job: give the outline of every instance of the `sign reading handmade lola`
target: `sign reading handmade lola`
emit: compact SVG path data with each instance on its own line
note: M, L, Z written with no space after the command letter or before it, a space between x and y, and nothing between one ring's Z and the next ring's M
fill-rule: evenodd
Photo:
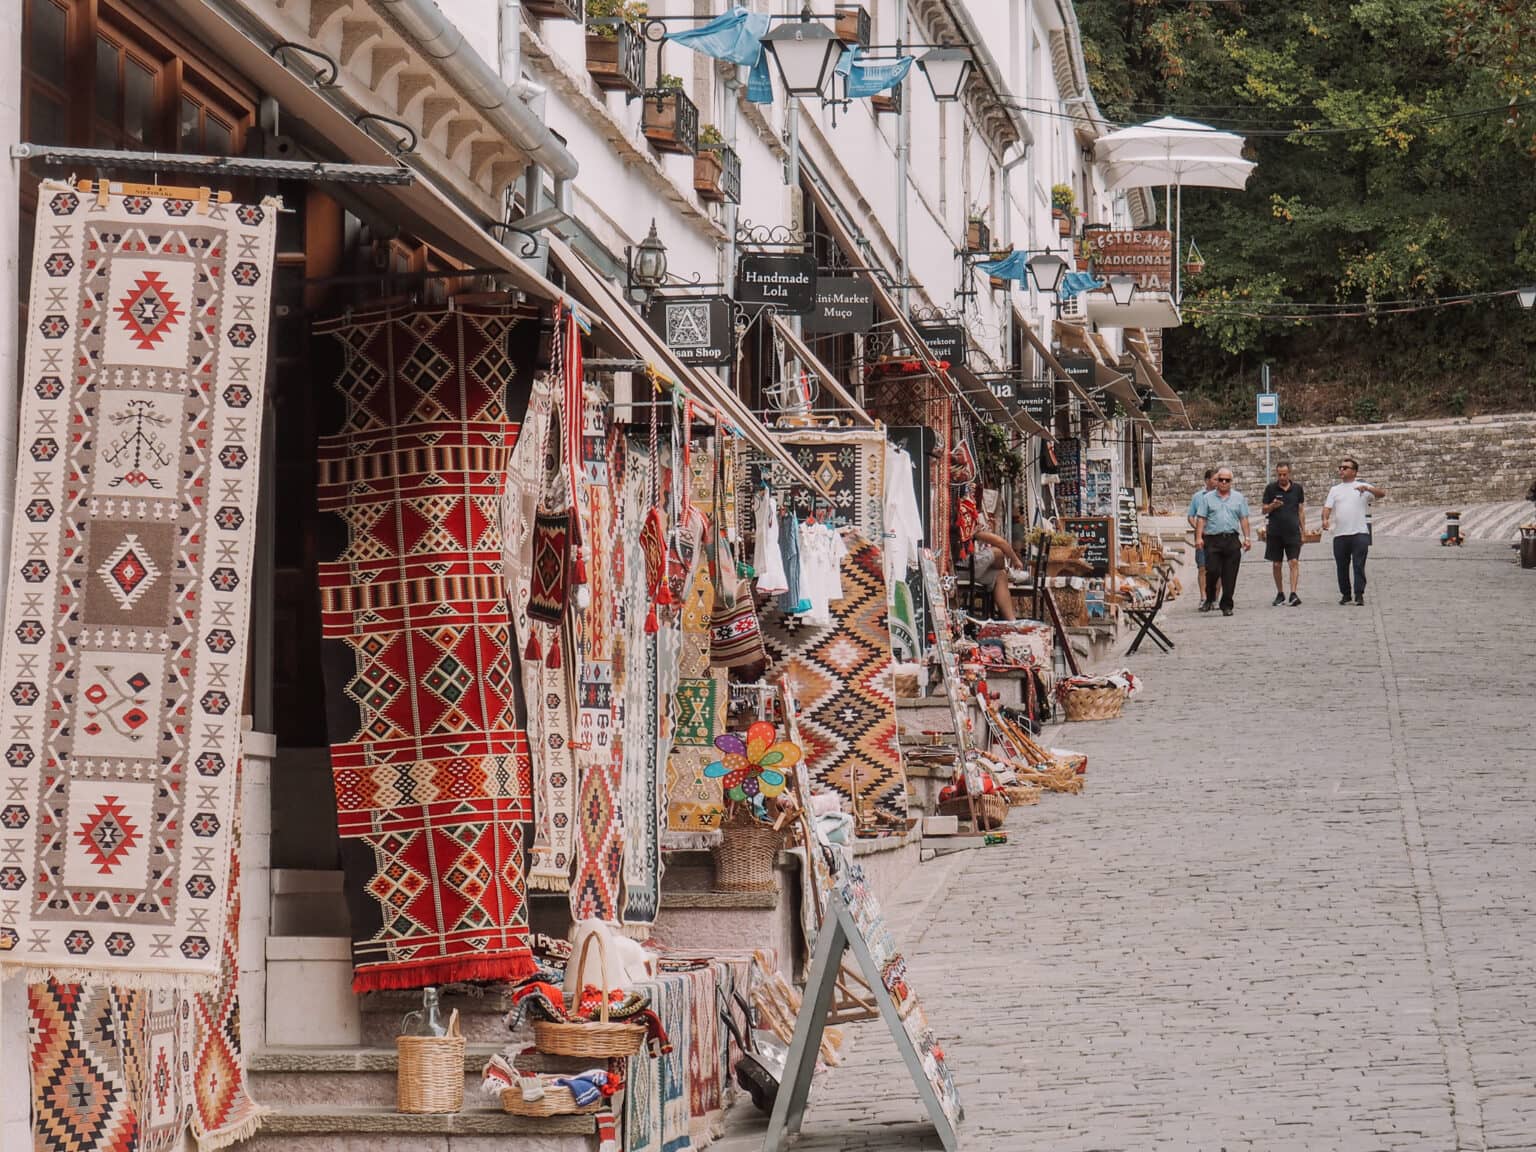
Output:
M7 580L0 729L6 747L0 781L0 961L133 987L185 978L212 986L219 976L227 906L245 675L262 411L277 201L248 205L189 198L181 190L133 186L107 194L50 180L39 191L20 420L13 551Z
M772 306L779 314L798 315L811 311L815 304L817 284L817 267L815 257L809 254L786 254L766 255L749 253L740 256L735 297L739 304L755 306Z

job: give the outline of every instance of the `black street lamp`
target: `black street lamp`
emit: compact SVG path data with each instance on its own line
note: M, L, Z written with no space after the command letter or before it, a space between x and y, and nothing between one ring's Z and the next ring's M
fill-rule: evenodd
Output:
M643 307L665 282L667 274L667 251L657 232L656 223L654 217L647 235L638 246L626 246L627 278L627 292L631 301Z
M1034 278L1038 291L1049 294L1054 294L1058 291L1067 268L1067 262L1053 253L1047 252L1032 257L1026 265L1028 272Z
M962 97L965 85L973 68L973 60L970 52L963 48L943 46L930 50L917 60L917 65L924 73L936 102L956 102Z
M786 90L793 97L820 97L826 91L845 46L827 25L813 19L810 8L806 4L798 19L781 23L763 37L763 42L773 54Z

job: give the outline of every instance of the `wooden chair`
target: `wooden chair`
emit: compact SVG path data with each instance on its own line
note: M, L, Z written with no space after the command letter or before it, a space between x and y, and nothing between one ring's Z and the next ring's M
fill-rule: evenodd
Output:
M1145 638L1149 637L1165 652L1171 651L1175 645L1156 624L1157 617L1165 603L1168 589L1168 574L1164 572L1153 604L1148 608L1127 607L1124 612L1134 623L1139 624L1139 631L1126 652L1127 656L1134 655Z

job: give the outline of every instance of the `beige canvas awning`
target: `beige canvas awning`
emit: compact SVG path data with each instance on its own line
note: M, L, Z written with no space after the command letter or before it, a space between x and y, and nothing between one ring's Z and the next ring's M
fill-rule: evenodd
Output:
M1125 333L1125 345L1139 361L1139 371L1144 375L1149 387L1184 423L1186 427L1192 427L1182 399L1161 374L1142 329L1128 329Z
M853 396L794 331L792 326L777 314L769 313L768 317L773 327L786 342L808 370L815 374L849 411L855 423L867 427L874 426L875 421Z
M1059 360L1021 313L1015 307L1014 314L1015 323L1020 326L1027 339L1041 357L1053 374L1069 388L1097 419L1102 420L1106 417L1090 394L1077 383L1061 364Z

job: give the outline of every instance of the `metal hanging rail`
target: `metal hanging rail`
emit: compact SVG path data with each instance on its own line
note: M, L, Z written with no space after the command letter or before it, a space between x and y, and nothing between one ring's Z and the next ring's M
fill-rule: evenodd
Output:
M53 167L99 168L157 172L200 173L212 178L240 177L362 184L406 185L413 182L415 175L412 170L400 165L372 165L139 151L78 148L27 143L12 144L9 153L12 159L37 161Z

